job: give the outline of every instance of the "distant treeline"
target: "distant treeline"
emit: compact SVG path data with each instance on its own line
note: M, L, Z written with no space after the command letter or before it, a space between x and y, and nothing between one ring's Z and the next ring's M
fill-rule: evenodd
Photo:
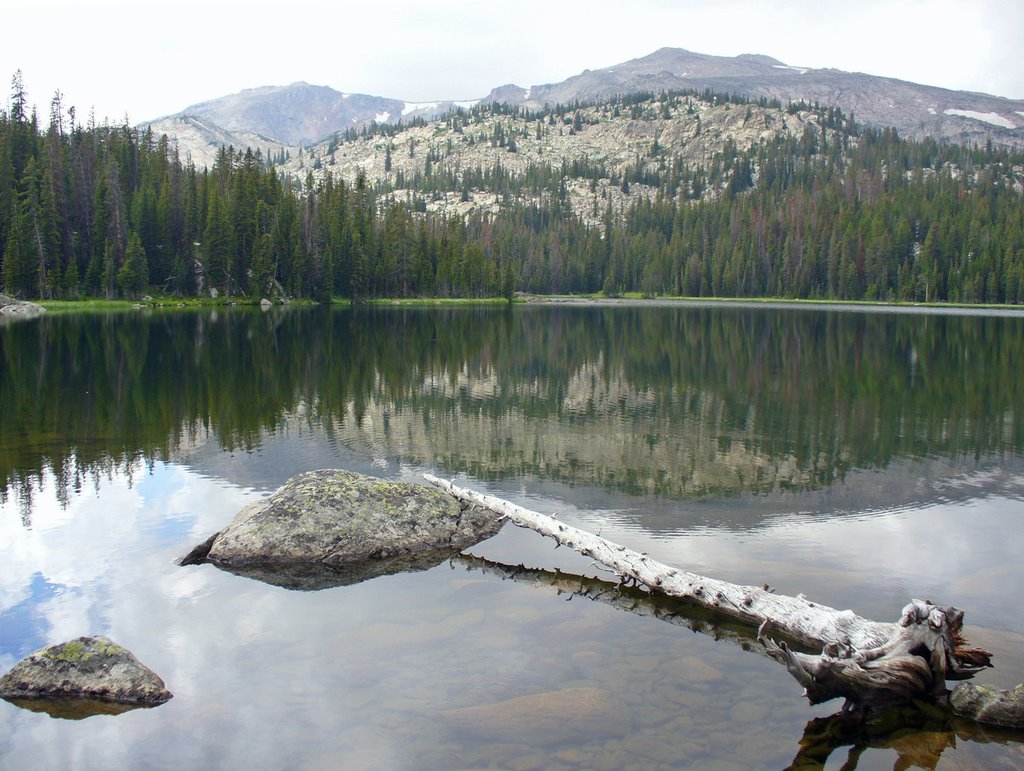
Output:
M210 292L255 297L279 294L317 299L387 296L511 296L514 290L549 293L606 291L700 296L787 297L1024 303L1024 157L1005 150L902 141L893 131L859 130L835 108L799 105L818 112L817 128L742 150L729 140L708 167L689 167L655 142L649 153L660 162L613 174L597 163L536 164L515 176L499 165L452 174L442 163L426 169L403 199L361 177L352 182L281 179L259 151L224 149L211 170L183 163L166 138L126 126L84 124L54 96L47 127L42 129L16 74L9 109L0 113L0 282L8 294L44 298L139 296L148 292L188 295ZM501 193L500 213L477 212L458 218L426 213L428 196L447 190L469 195L470 188ZM566 181L590 179L596 216L583 219L568 205ZM618 99L609 110L629 109L639 119L680 103L680 96L663 95L644 102ZM626 194L627 207L618 209L597 194L597 178L609 179ZM521 115L540 124L554 114ZM739 103L740 98L704 96Z

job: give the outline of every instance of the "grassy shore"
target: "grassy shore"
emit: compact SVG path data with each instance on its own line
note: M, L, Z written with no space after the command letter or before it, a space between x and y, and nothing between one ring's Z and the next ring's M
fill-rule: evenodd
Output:
M157 297L145 300L86 298L74 300L35 300L49 312L122 311L156 308L217 308L235 306L260 306L260 300L243 297L217 298L187 297ZM373 306L424 307L440 306L504 305L508 302L505 298L371 298L360 303ZM310 307L320 304L311 300L291 300L287 307ZM330 305L334 307L349 307L354 303L346 298L332 298ZM280 307L280 303L275 303L275 307Z
M627 303L640 305L644 304L659 305L671 304L686 305L708 305L712 304L729 305L821 307L847 308L852 307L883 309L889 308L906 309L937 309L992 310L1024 312L1024 305L999 304L934 302L929 303L908 301L814 299L810 298L736 297L698 297L661 295L655 296L645 295L639 292L628 292L611 296L600 293L565 295L517 295L516 302L532 304L605 304L610 305Z
M637 292L611 296L602 294L546 295L519 294L514 300L514 304L572 304L605 305L631 304L640 305L727 305L819 307L877 309L915 309L992 311L1011 311L1024 313L1024 306L999 304L935 303L882 301L781 298L744 298L722 297L646 296ZM198 298L157 297L143 301L90 298L75 300L36 300L50 313L103 311L107 312L126 311L149 308L216 308L234 306L259 306L259 300L243 297ZM501 306L508 302L504 297L483 298L372 298L361 302L367 306L406 307ZM346 307L354 304L348 298L332 298L331 305L335 307ZM310 300L294 300L288 304L293 307L307 307L319 304Z
M367 300L366 304L377 306L422 307L439 306L466 305L507 305L509 300L499 297L491 298L378 298Z
M34 301L52 313L95 311L111 312L158 308L176 309L185 308L216 308L236 306L259 306L260 300L246 297L224 297L214 298L192 297L155 297L150 299L142 300L87 298L72 300L38 300ZM290 306L305 307L318 304L309 300L297 300L289 302ZM331 304L349 305L348 300L338 299Z

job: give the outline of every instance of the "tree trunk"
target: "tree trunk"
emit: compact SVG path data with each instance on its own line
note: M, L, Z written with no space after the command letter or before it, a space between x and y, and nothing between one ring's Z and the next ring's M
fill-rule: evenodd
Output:
M767 585L759 587L737 585L671 567L628 548L507 501L455 486L450 482L426 474L427 481L462 500L488 508L521 527L532 529L612 569L622 582L645 586L648 591L683 599L758 628L758 638L767 654L784 664L805 689L805 693L813 705L840 696L845 698L844 710L862 712L885 705L922 698L945 701L947 679L967 679L989 665L989 652L965 647L961 634L963 611L918 600L906 605L897 623L881 623L862 618L850 610L839 610L809 601L802 595L795 597L775 594ZM785 641L777 643L768 637L769 630L782 635L794 642L823 652L811 655L794 651Z

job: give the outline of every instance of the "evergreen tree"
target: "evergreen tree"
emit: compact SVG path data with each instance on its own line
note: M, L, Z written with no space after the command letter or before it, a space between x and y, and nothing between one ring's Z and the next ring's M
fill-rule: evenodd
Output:
M35 284L36 273L29 239L27 219L21 206L14 204L6 247L4 252L3 273L5 292L10 295L19 297L30 296Z
M117 274L117 283L123 293L128 296L137 298L143 293L148 283L148 265L146 253L140 236L134 231L130 233L124 262Z

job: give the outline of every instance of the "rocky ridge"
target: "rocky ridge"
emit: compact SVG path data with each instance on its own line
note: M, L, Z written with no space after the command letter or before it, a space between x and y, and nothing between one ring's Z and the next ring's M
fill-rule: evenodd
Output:
M145 123L158 135L165 132L198 166L212 164L220 145L278 151L284 148L294 156L299 148L325 140L333 135L375 124L431 120L456 108L498 102L537 110L551 105L603 101L619 95L680 90L712 91L721 94L738 94L756 101L762 97L786 103L800 101L838 107L865 125L896 128L906 139L932 137L942 141L1024 147L1024 100L940 88L869 74L793 66L768 56L749 54L733 57L712 56L674 48L664 48L642 58L582 72L561 82L524 87L510 83L492 89L485 98L462 101L411 102L387 97L342 92L301 82L285 86L264 86L192 105L181 112Z
M484 110L395 131L392 136L376 135L339 143L329 141L311 147L282 165L280 172L304 183L321 181L328 174L351 183L362 172L371 185L390 188L394 200L404 200L415 193L408 183L431 172L449 180L459 180L465 172L493 170L497 167L512 178L522 177L531 166L547 166L564 175L566 201L576 215L591 223L601 220L610 204L614 212L625 210L633 196L652 197L658 190L643 184L621 185L621 177L639 166L651 170L664 170L677 160L691 168L706 165L731 142L739 150L781 136L801 137L807 128L834 138L835 130L825 128L821 110L797 110L692 97L664 97L621 108L607 103L583 107L563 114L548 113L546 118L508 114L502 111ZM427 211L460 217L475 209L497 213L508 197L468 185L451 185L426 197ZM601 167L607 174L593 180L571 170L572 164L592 168Z
M732 57L711 56L676 48L663 48L647 56L605 68L588 70L559 83L540 85L525 89L509 86L502 87L502 100L536 109L548 104L605 99L620 94L690 89L745 96L754 100L764 97L786 103L798 101L817 102L825 106L836 106L868 126L893 127L906 139L931 137L944 141L1024 147L1024 101L984 94L951 90L862 73L792 66L767 56L748 54Z

